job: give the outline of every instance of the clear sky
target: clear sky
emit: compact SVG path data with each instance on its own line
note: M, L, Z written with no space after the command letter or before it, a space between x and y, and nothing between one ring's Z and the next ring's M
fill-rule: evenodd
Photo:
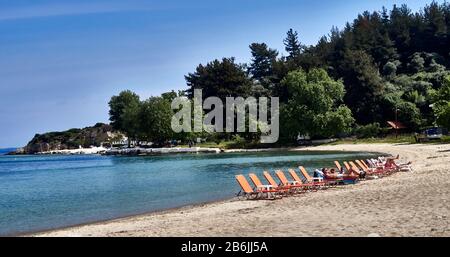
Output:
M352 21L359 12L381 10L382 5L390 8L394 4L406 3L414 12L432 1L347 0L343 1L307 0L276 0L271 1L255 0L200 1L92 0L80 1L42 0L0 0L0 147L23 146L36 134L92 125L98 122L108 122L108 101L111 96L125 89L133 90L144 98L174 89L185 89L184 75L193 71L197 65L218 58L235 56L239 62L248 62L250 58L248 45L254 42L264 42L284 53L282 40L290 27L299 32L301 41L305 44L314 44L323 35L328 34L333 24L341 29L347 21Z

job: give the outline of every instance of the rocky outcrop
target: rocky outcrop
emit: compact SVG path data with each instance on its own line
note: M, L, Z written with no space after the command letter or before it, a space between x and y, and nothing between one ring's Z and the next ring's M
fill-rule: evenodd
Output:
M114 131L110 125L101 123L98 123L92 127L88 127L81 129L72 129L60 132L51 132L43 134L36 134L33 138L21 151L17 151L17 154L33 154L41 152L46 152L58 150L75 149L82 147L87 148L93 146L100 146L109 142L114 139L119 138L123 135Z

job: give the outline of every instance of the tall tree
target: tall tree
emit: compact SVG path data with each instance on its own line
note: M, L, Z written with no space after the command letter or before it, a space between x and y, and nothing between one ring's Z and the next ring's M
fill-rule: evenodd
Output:
M171 100L161 97L151 97L143 102L138 113L139 121L139 131L142 139L153 142L158 143L163 143L168 140L172 138L173 132L171 126L171 119L173 115L173 112L171 108Z
M450 130L450 76L447 76L445 79L443 84L434 97L434 100L433 109L435 113L436 119L437 124L445 127Z
M203 89L203 97L215 96L225 100L225 97L234 96L246 96L250 93L251 81L247 75L243 65L236 64L234 58L224 58L221 60L215 60L204 65L200 64L196 69L196 71L185 76L185 79L189 88L186 91L188 97L192 98L194 93L194 89Z
M129 90L121 91L118 96L112 96L108 104L110 108L109 113L111 124L115 130L119 130L124 132L127 130L127 126L124 123L124 113L127 108L133 108L139 105L140 102L139 97L137 94Z
M399 7L396 4L391 11L390 16L390 27L389 31L390 37L394 42L396 47L401 55L401 61L406 63L406 59L414 52L415 52L414 48L411 48L411 29L412 17L411 11L405 3Z
M327 72L322 69L313 69L308 72L300 70L290 72L281 82L287 86L289 93L289 99L287 103L282 106L281 119L282 128L280 129L281 135L290 139L294 139L299 135L309 135L313 137L330 137L344 132L348 132L354 121L350 110L345 106L340 104L345 93L344 86L341 81L337 81L328 76Z
M298 38L298 32L293 30L292 28L288 30L286 38L284 40L285 49L288 53L289 54L288 59L295 59L299 57L302 52L303 47L300 42Z
M123 127L121 131L125 132L128 138L128 146L130 146L132 140L133 141L139 141L140 131L140 126L139 113L141 106L141 102L139 101L132 101L124 108L123 113L121 116L121 123Z
M265 43L253 43L248 47L250 47L252 58L249 69L249 72L252 76L254 78L261 81L265 78L270 78L273 74L273 66L276 59L278 55L277 51L268 47Z
M382 119L379 107L379 100L381 95L383 94L384 86L382 79L379 73L378 68L374 65L373 60L370 55L363 51L355 51L347 50L344 55L339 67L339 72L343 75L344 83L345 84L347 93L345 97L345 102L350 108L358 121L363 124L370 123Z

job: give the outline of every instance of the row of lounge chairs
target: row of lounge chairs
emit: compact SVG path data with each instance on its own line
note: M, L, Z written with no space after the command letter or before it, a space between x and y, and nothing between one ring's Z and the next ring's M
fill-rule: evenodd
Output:
M303 193L310 191L316 191L347 184L355 184L359 179L374 178L378 178L387 176L399 170L399 168L386 165L380 160L376 159L365 160L344 161L343 166L337 161L333 161L338 171L344 171L343 167L349 172L351 171L366 175L363 177L358 178L347 176L335 177L331 178L326 176L322 178L316 177L312 177L308 171L303 166L299 166L298 170L288 169L290 180L282 170L276 170L275 174L279 181L278 184L274 178L268 171L264 171L263 176L269 184L263 184L259 178L255 173L250 173L249 177L254 186L252 187L244 175L235 175L236 179L241 188L238 194L238 198L242 198L250 200L259 199L271 199L269 200L279 199L286 196Z

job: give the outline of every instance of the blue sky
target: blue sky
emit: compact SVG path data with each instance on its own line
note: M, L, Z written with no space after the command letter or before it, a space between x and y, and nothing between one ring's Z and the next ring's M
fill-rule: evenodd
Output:
M131 89L144 98L174 89L185 89L184 75L193 71L197 65L217 58L234 56L240 62L248 62L250 58L248 45L254 42L264 42L284 54L283 38L290 27L299 32L301 41L306 44L313 44L323 35L328 34L333 24L341 29L347 21L351 21L363 10L380 10L382 6L390 7L394 4L406 3L414 12L431 1L348 0L344 1L290 0L264 1L258 0L199 1L92 0L88 1L22 0L0 0L0 147L23 146L36 134L92 125L98 122L108 122L108 101L111 96L125 89Z

